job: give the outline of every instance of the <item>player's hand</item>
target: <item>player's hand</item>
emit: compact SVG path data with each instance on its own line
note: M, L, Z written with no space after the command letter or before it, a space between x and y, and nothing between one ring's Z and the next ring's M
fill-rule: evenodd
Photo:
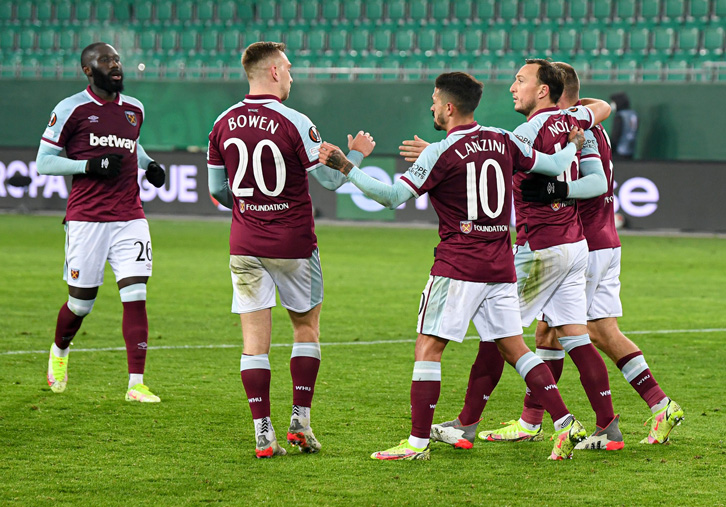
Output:
M568 135L568 141L574 143L577 147L577 151L581 150L584 144L585 140L584 130L575 126Z
M347 158L340 148L328 142L323 142L319 151L319 161L327 166L340 171L346 176L354 166Z
M525 179L521 184L522 197L525 202L551 203L557 200L566 199L569 190L566 182L559 181L555 178L548 177L543 175L533 174L534 177Z
M158 188L164 185L166 179L164 170L159 164L154 161L151 161L148 166L146 172L146 177L147 181L153 185L154 187Z
M399 148L399 154L408 162L415 162L418 157L421 153L430 143L415 135L413 140L404 140Z
M104 179L109 179L117 177L120 174L122 162L122 155L114 154L111 154L100 157L87 160L86 173L93 176Z
M367 132L359 131L354 139L352 135L348 134L348 150L355 150L361 152L365 157L369 156L372 152L376 144L371 135Z

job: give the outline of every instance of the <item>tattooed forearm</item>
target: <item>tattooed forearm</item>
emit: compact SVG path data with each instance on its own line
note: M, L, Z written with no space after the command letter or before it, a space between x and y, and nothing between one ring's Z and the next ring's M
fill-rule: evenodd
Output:
M345 156L341 151L337 150L331 152L328 159L326 163L329 167L336 169L340 171L345 175L346 175L351 171L354 166Z

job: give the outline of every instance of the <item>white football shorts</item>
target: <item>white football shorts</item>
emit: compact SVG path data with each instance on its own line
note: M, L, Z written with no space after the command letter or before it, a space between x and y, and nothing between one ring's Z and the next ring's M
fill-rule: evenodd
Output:
M588 259L587 241L583 240L575 243L559 245L540 250L531 251L528 244L514 247L516 272L522 322L525 327L529 326L543 312L548 326L553 327L569 324L586 324L587 319L585 289L585 275Z
M152 273L152 249L148 223L146 219L116 222L92 222L68 221L65 225L66 235L65 262L63 278L71 286L82 288L100 287L103 283L105 263L107 260L115 275L116 281L131 277L149 277Z
M522 330L516 284L512 283L483 283L464 281L438 276L429 276L428 282L421 296L417 328L419 333L462 343L472 319L482 342L523 334Z
M619 279L621 259L621 247L609 249L603 249L589 252L588 263L586 274L586 286L587 316L588 320L622 316L622 305L619 297L621 284Z
M296 259L283 259L236 255L230 255L230 268L233 287L232 313L248 313L276 306L275 289L279 292L281 306L296 313L305 313L321 303L323 299L323 280L318 248L310 258Z

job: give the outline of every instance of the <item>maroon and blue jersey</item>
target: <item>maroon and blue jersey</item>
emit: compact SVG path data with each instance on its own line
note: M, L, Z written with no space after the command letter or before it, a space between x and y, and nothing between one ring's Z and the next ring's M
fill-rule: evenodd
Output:
M144 109L142 103L136 99L119 93L114 101L107 101L94 94L89 86L86 90L63 100L54 108L48 125L41 139L41 144L57 149L65 149L68 158L74 160L88 160L110 154L117 154L123 156L121 172L117 178L103 179L84 174L73 175L71 191L67 203L66 220L97 222L125 221L145 218L139 194L137 145L141 126L144 118Z
M321 138L315 126L305 115L283 105L277 97L269 95L247 96L244 100L229 108L218 117L209 135L208 167L226 169L235 202L230 237L230 254L271 258L309 258L317 246L307 172L319 166L318 157Z
M429 145L400 179L416 197L427 192L439 219L439 242L430 275L474 282L514 283L516 279L509 228L512 202L512 178L515 169L529 171L535 164L535 152L506 130L480 126L476 122L451 129L443 141Z
M614 188L612 150L609 138L604 128L600 125L597 125L590 130L593 139L587 139L583 150L582 161L592 158L597 158L601 160L608 186L607 191L602 195L593 198L578 201L578 211L583 227L589 250L592 251L621 246L614 219ZM588 143L592 149L587 153Z
M522 199L521 185L524 180L534 176L517 171L514 178L514 194L516 225L516 245L523 245L528 242L532 250L538 250L561 244L574 243L585 238L574 199L567 199L549 204L526 202ZM591 111L583 106L561 110L555 107L542 109L536 113L525 123L515 129L514 134L523 142L535 150L547 154L553 154L568 145L568 134L575 127L589 129L593 126L594 118ZM572 162L569 168L563 167L563 173L560 177L567 182L578 178L578 160Z

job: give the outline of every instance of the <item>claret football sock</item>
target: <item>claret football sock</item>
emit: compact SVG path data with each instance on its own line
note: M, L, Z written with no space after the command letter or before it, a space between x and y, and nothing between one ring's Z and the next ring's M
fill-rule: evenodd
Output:
M57 320L55 336L55 344L58 349L63 350L68 348L72 340L80 328L84 317L77 315L70 310L66 301L60 309ZM56 356L61 357L57 353Z
M246 355L242 354L240 362L241 378L248 400L253 419L257 420L270 416L270 380L271 376L269 359L267 354L253 355Z
M143 374L145 366L145 361L147 353L148 325L145 300L135 301L123 302L123 310L122 329L127 351L127 358L129 373L136 373Z
M586 345L578 346L569 350L569 354L580 374L580 380L596 416L596 423L598 427L604 428L612 421L615 415L613 410L611 393L606 365L597 350L591 343Z
M440 395L441 379L441 363L430 361L416 361L414 364L413 379L411 387L411 398L412 426L411 435L415 437L428 440L437 402Z
M463 426L467 426L480 420L481 415L492 392L501 378L504 364L504 360L499 352L495 342L480 342L477 356L471 368L464 406L459 414L458 419Z
M312 403L315 385L321 360L320 343L294 343L292 349L290 364L290 369L293 385L293 405L310 408Z
M641 351L638 351L627 355L617 361L617 366L621 371L624 377L648 405L654 413L664 407L663 401L666 396L653 376L647 364ZM654 408L659 403L663 405L654 410Z

